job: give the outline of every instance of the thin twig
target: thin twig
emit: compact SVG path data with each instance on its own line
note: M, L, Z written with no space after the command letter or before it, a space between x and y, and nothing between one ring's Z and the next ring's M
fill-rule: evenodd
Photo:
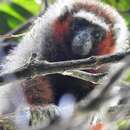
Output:
M7 34L3 35L0 35L0 39L4 39L2 38L7 39L16 38L20 37L25 36L26 33L21 33L19 34L14 35L10 34L12 35L8 34L6 35Z
M31 26L35 18L36 20L36 17L35 17L33 17L29 19L26 23L15 29L10 31L4 35L2 36L1 37L1 41L6 42L10 40L11 39L13 38L9 36L15 35L22 32L23 31L29 28L29 26ZM8 36L8 37L7 38L7 36Z
M19 35L20 35L21 31L22 33L23 31L28 29L32 24L36 18L42 16L46 11L48 7L48 1L46 0L44 2L45 6L44 10L41 11L38 16L34 16L32 17L25 23L19 27L15 29L10 31L4 35L0 37L2 38L0 40L4 42L6 42L15 37L12 36Z
M44 0L45 10L47 9L49 5L48 4L48 0Z

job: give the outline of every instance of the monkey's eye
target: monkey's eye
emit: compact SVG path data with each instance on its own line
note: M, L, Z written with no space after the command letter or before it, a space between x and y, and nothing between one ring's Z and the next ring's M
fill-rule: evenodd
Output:
M94 33L92 34L94 38L95 38L99 39L101 36L99 31L94 31L96 32L92 32Z
M72 28L74 31L79 31L83 29L89 25L89 22L82 18L76 18L73 23Z
M104 35L102 32L98 31L94 31L92 34L93 38L97 41L101 41Z

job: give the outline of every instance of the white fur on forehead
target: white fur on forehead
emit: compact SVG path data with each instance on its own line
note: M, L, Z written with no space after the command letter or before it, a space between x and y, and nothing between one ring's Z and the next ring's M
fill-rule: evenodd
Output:
M109 26L107 25L102 17L99 17L93 13L84 11L85 10L80 10L78 13L74 14L74 17L80 17L85 19L93 24L96 24L100 26L109 31Z

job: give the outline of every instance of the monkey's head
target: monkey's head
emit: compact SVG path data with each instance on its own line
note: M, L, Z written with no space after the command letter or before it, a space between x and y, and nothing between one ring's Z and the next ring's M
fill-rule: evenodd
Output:
M126 47L127 32L127 28L123 19L114 9L107 5L93 0L92 1L86 0L68 0L60 1L53 5L47 10L47 11L45 15L40 18L39 19L39 24L37 24L37 27L41 29L40 30L44 36L40 36L45 40L42 40L44 43L41 48L43 48L42 53L45 58L49 61L62 61L66 60L86 58L93 55L102 55L114 53L118 51L118 52L124 50ZM43 19L44 23L41 23Z

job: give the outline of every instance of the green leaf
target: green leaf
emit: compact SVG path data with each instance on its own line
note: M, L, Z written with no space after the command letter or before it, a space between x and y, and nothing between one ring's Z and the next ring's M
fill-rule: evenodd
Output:
M12 3L6 4L8 3L4 3L0 4L0 11L2 11L15 17L20 20L24 22L26 20L24 18L19 15L21 14L19 14L14 10L13 9L10 5ZM1 19L1 15L0 17Z
M21 6L15 3L11 3L10 5L12 9L16 12L21 16L24 18L28 19L29 18L33 16L33 14L29 11Z
M12 0L13 2L14 3L15 3L20 6L32 13L33 15L37 15L39 13L40 9L41 9L39 4L37 4L35 0Z
M12 29L18 25L22 23L22 21L21 21L15 17L5 12L1 11L0 12L0 34L3 34L7 32Z
M10 31L12 29L17 28L15 27L19 26L24 23L31 17L38 14L40 11L40 5L39 5L33 0L13 0L10 2L4 2L0 3L0 12L1 10L0 18L0 22L1 20L0 25L1 23L0 28L1 26L0 31L0 33L4 33Z

